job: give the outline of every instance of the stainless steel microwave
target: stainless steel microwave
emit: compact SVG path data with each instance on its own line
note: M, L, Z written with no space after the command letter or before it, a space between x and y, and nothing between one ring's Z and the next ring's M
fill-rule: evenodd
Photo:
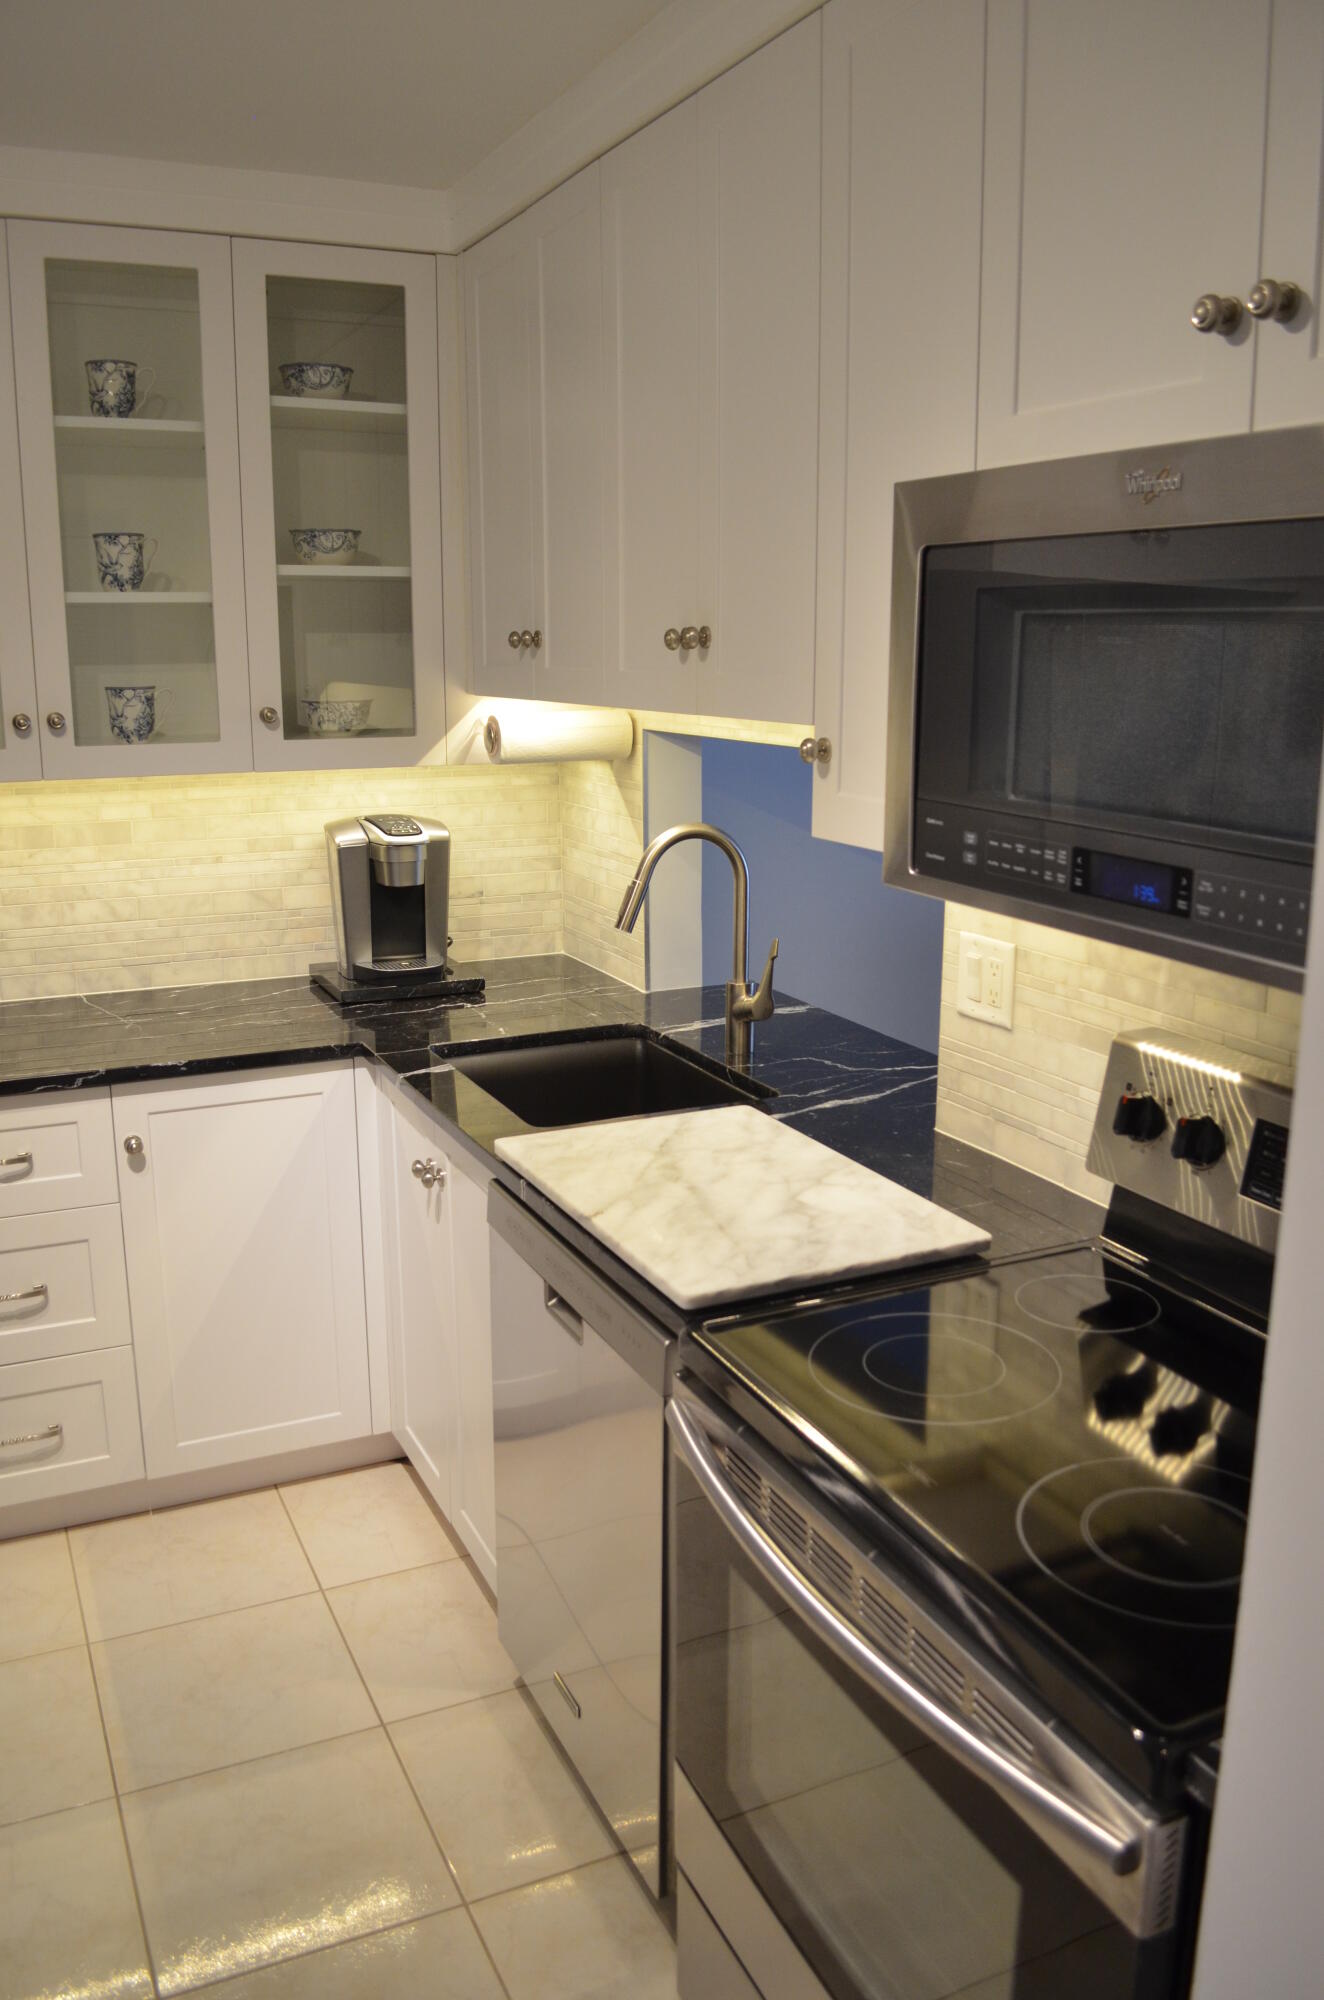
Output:
M1324 730L1324 425L1018 466L897 485L884 877L889 883L1296 988L1304 966Z

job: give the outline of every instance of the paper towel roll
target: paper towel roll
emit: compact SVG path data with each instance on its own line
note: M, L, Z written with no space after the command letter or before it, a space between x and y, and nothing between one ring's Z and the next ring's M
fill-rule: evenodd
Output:
M582 759L622 760L631 756L634 739L633 719L628 711L605 709L558 710L532 703L519 710L489 711L483 730L483 740L490 762L501 764Z

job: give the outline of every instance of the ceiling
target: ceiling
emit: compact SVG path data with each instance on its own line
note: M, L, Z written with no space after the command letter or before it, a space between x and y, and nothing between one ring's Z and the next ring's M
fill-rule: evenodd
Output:
M662 11L667 0L114 0L102 7L80 0L39 0L39 4L6 7L0 81L0 143L216 166L272 170L423 188L446 188Z

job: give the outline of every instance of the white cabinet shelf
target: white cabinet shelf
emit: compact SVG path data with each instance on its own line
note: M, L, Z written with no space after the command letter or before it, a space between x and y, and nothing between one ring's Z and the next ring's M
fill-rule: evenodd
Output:
M318 400L302 397L273 394L270 399L272 424L275 429L302 429L317 430L350 427L360 431L405 433L408 407L402 402L337 399Z
M136 448L204 448L204 426L200 420L131 418L119 420L89 416L56 415L53 421L57 440L81 444L95 439L99 442Z
M281 582L312 580L408 580L412 574L410 566L338 565L308 565L296 564L277 564L277 577Z
M71 605L161 606L200 605L212 605L213 597L211 592L174 590L121 592L96 589L92 590L65 592L65 603Z

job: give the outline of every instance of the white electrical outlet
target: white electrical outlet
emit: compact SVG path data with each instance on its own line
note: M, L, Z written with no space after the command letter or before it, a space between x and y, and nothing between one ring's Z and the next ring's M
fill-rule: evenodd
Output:
M1015 945L1002 940L962 931L959 942L958 1013L1009 1029L1013 1020Z

